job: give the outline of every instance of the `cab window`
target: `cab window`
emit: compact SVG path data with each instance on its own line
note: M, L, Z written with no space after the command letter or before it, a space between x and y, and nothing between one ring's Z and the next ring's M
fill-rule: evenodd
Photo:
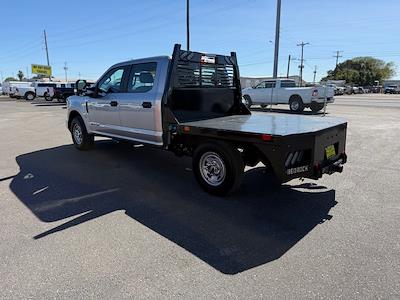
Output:
M266 82L265 84L265 88L275 88L275 82L273 81L269 81L271 82Z
M289 88L296 87L296 83L293 81L282 81L281 83L281 87L284 88Z
M109 93L118 93L122 92L122 81L125 70L125 67L120 67L115 69L114 69L109 72L103 77L99 83L98 87L102 92Z
M266 82L262 82L257 85L256 86L257 89L264 88L265 88Z
M157 63L153 62L148 63L134 64L132 67L130 77L128 81L128 93L144 93L148 92L153 88L154 82L156 75Z

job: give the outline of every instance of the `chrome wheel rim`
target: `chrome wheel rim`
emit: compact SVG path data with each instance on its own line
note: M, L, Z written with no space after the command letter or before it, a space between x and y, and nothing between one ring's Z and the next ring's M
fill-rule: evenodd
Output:
M80 126L80 125L75 123L73 127L73 136L76 143L76 144L80 145L82 142L82 130Z
M199 163L200 173L202 177L209 185L214 186L218 186L222 184L225 179L226 175L226 169L225 164L222 159L217 153L213 152L205 152L201 157Z
M298 101L292 101L291 106L292 110L298 110L299 106L299 105Z
M32 94L28 94L27 96L28 100L33 100L33 95Z

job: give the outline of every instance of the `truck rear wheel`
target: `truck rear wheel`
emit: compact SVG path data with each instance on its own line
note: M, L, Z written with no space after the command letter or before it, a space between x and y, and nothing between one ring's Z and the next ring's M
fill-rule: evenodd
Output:
M219 142L206 143L198 146L193 155L193 162L192 160L194 174L201 187L208 193L219 196L225 196L232 193L239 188L244 172L244 165L243 160L238 150L228 143L217 141Z
M24 96L25 100L29 101L33 101L35 98L35 93L31 92L26 92Z
M47 93L45 93L44 96L45 100L47 101L51 101L54 99Z
M250 96L248 95L244 95L243 98L245 101L245 105L250 109L252 105L253 104Z
M80 150L87 150L93 147L94 143L94 136L89 134L88 133L84 124L84 122L80 116L76 116L72 121L70 126L70 130L73 142L75 147Z
M294 112L302 112L304 109L304 105L302 100L300 96L296 95L295 95L290 98L289 103L290 110Z
M317 112L323 109L324 107L324 103L317 103L313 102L312 104L311 102L310 108L313 112Z

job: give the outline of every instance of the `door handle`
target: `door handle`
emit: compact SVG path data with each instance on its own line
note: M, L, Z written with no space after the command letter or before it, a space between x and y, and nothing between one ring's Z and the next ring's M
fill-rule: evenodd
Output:
M116 101L111 101L110 104L113 108L114 107L118 106L118 102Z
M151 108L152 107L152 103L150 102L143 102L142 105L143 108Z

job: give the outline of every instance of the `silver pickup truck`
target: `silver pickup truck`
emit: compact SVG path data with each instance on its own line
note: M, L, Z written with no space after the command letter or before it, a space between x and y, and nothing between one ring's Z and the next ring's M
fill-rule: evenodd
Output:
M221 196L231 193L240 186L245 166L255 166L261 162L274 173L282 183L298 177L317 179L325 173L341 172L347 159L345 148L347 123L340 118L318 117L272 113L251 113L243 103L236 54L232 52L229 56L200 53L181 50L180 45L175 45L172 57L163 56L134 60L116 64L106 71L95 84L90 86L80 79L76 84L77 95L68 98L67 126L71 133L74 144L79 150L86 150L94 146L94 136L100 136L136 142L171 151L180 156L186 155L192 157L193 171L198 182L207 192Z

